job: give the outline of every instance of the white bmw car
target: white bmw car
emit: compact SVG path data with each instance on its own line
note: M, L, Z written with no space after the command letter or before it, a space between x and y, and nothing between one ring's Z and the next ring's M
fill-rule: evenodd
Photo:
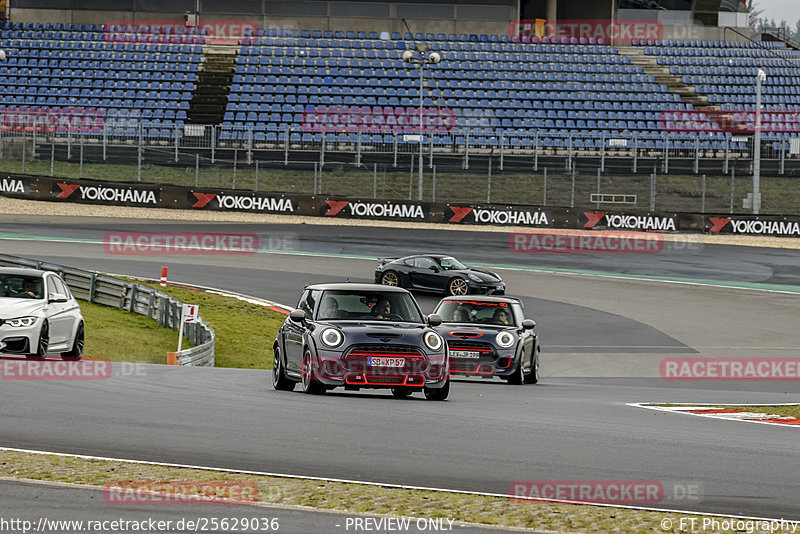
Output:
M64 282L56 273L27 268L12 268L0 267L0 353L24 355L32 359L41 359L50 354L60 354L63 360L81 360L84 348L84 323L79 305Z

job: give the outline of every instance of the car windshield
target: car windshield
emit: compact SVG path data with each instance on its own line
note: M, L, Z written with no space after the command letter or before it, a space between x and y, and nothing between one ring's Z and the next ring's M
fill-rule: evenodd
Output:
M483 324L517 326L510 304L506 302L484 302L465 299L463 300L446 300L437 307L435 313L441 316L444 323Z
M11 274L0 274L0 298L40 299L44 299L43 280L41 277Z
M438 257L437 260L442 267L443 270L463 270L468 268L455 258L451 257Z
M321 303L317 311L316 320L357 320L398 321L418 323L424 323L421 313L412 296L406 292L374 291L329 290L324 292Z

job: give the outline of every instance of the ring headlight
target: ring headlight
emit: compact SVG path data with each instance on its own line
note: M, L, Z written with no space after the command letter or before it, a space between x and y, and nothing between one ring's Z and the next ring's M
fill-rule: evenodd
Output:
M37 319L36 317L30 316L24 316L26 317L21 317L10 319L5 320L5 324L11 327L29 327L34 325Z
M424 342L427 347L432 351L438 351L442 348L443 344L443 340L439 335L431 331L429 331L424 334Z
M332 348L337 347L342 344L344 337L341 331L337 329L333 328L327 328L321 332L321 339L323 343L327 346Z
M514 336L509 332L499 332L496 337L496 343L501 347L506 348L510 347L514 344L515 340Z

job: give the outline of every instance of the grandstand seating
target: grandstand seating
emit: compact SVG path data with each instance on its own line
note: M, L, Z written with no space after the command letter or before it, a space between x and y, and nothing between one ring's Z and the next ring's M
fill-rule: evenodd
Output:
M416 34L266 29L244 38L238 52L233 81L219 137L221 141L281 142L288 136L291 141L320 141L323 133L304 124L306 112L317 109L348 109L383 117L386 131L360 133L349 127L330 134L337 142L393 143L395 134L418 132L419 72L399 58L415 41L442 55L442 63L425 69L425 108L445 108L456 122L453 129L435 128L428 140L434 145L463 144L467 135L478 146L564 146L564 134L573 134L575 147L596 148L604 137L637 138L643 147L664 148L664 135L658 120L664 111L693 109L615 48L595 39L510 38L506 36L465 34ZM185 35L170 35L161 27L0 23L0 43L9 56L0 66L0 111L27 108L90 108L102 111L106 135L134 137L140 124L146 124L145 137L167 139L181 136L198 73L205 41L202 30L192 29ZM664 40L633 42L652 56L723 109L753 108L753 80L757 66L767 70L763 101L767 107L796 110L800 104L800 52L789 50L781 43ZM712 130L702 136L702 148L723 149L731 135ZM670 141L672 147L692 148L689 134ZM407 116L402 125L391 116Z
M6 23L0 26L0 41L8 54L7 60L0 65L0 110L81 108L101 111L104 117L107 136L138 136L139 118L147 123L143 135L152 138L170 138L181 136L201 60L203 39L202 35L172 36L165 43L147 28L148 36L135 35L136 42L121 42L121 35L131 36L140 28L131 28L109 40L109 27L91 25ZM124 28L113 28L114 32L123 32Z

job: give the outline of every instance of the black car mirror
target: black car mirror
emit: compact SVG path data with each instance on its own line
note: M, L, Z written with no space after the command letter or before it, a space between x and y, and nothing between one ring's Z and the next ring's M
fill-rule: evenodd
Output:
M431 314L427 316L427 322L431 327L435 327L441 325L443 321L441 316L437 314Z
M437 274L439 272L439 268L437 266L433 265L428 268Z
M290 316L289 316L292 321L297 322L303 322L306 318L306 312L300 309L296 309L291 311Z
M523 329L529 330L535 328L536 324L534 320L530 319L524 319L521 324Z

